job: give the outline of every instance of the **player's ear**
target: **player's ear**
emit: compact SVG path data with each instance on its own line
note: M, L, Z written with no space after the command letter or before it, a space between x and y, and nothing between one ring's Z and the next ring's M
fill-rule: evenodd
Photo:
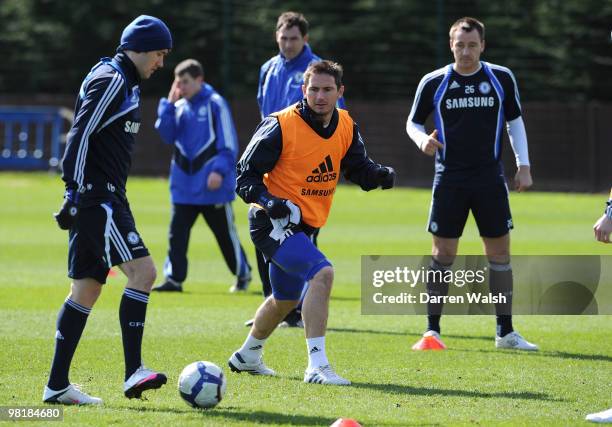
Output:
M481 43L481 47L480 52L482 53L485 49L485 40L483 39Z
M300 87L302 88L303 95L306 96L306 86L304 84Z
M309 35L307 34L303 36L303 39L305 43L307 43L309 38Z
M342 97L344 92L345 87L343 86L345 85L341 85L338 91L338 99Z

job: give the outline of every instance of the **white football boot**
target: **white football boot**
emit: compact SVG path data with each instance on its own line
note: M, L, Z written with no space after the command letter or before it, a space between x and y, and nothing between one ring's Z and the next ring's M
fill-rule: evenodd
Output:
M307 383L334 385L344 386L351 385L350 381L341 377L334 372L330 365L325 365L320 367L312 369L306 369L304 377L304 382Z
M124 384L124 393L127 398L141 398L142 392L151 389L158 389L167 382L167 378L165 374L153 371L141 365L128 379Z
M585 419L592 422L597 423L612 423L612 407L611 409L605 410L601 412L596 413L588 414Z
M508 334L503 337L496 336L495 341L495 347L502 349L511 349L529 351L537 351L539 350L538 346L525 340L518 332L515 331Z
M294 322L283 321L279 323L278 328L304 328L304 324L302 320L300 319Z
M264 363L261 357L255 362L249 363L245 361L245 360L239 352L234 352L228 361L228 365L233 372L239 373L243 372L247 372L252 375L258 375L273 376L275 375L275 371L267 367Z
M80 390L80 386L76 384L70 384L69 386L61 390L57 391L51 389L47 386L44 387L43 400L44 403L48 403L70 405L98 405L103 403L102 399L95 397L89 395Z

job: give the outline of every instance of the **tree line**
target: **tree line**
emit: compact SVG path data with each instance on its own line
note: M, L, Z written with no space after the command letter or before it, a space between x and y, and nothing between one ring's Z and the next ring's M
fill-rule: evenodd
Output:
M0 48L3 58L0 62L0 93L75 93L88 70L101 56L112 56L118 43L122 29L138 14L150 14L163 18L173 32L175 46L161 74L144 84L149 95L165 95L172 79L172 68L182 59L193 56L204 64L207 80L229 98L255 97L259 66L277 52L274 36L276 18L284 10L295 10L304 13L311 25L310 41L314 51L321 56L341 62L346 71L347 98L380 101L412 98L421 75L452 61L448 45L448 27L460 16L475 16L486 25L486 49L482 59L510 67L518 79L523 100L578 102L597 100L604 102L612 100L612 44L610 40L612 17L612 0L517 0L511 1L465 0L350 0L335 2L327 0L294 1L262 0L129 0L3 0L0 4Z

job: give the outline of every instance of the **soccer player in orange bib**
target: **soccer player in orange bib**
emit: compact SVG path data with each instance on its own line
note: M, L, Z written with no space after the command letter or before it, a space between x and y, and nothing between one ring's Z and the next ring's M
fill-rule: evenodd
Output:
M265 342L283 318L298 304L305 282L310 283L302 307L309 362L304 377L304 382L321 384L350 385L349 381L336 374L329 364L325 350L325 336L334 271L331 264L308 237L326 223L340 174L366 191L377 188L388 189L394 186L395 174L393 169L375 163L368 157L358 127L346 110L336 108L336 103L344 91L341 65L328 61L318 61L310 64L304 75L303 100L262 120L238 164L237 192L244 201L251 204L249 212L250 234L256 248L262 251L268 261L273 293L257 310L252 328L242 347L233 353L228 363L232 371L261 375L275 375L274 371L263 364L262 353Z

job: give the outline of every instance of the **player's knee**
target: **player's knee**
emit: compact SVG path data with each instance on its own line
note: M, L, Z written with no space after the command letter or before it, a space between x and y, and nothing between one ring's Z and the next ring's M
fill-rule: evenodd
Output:
M71 292L69 296L70 299L75 302L86 307L93 307L101 293L102 285L93 279L86 279L82 280L76 280L71 283Z
M152 263L151 265L146 267L143 272L142 275L142 286L144 286L146 291L150 291L157 277L157 272L156 268Z
M439 239L434 239L432 250L432 255L435 260L445 265L449 265L453 263L455 259L457 252L457 246L455 242L451 242Z
M122 269L128 277L128 287L129 287L149 293L157 276L156 268L151 257L144 257L129 262L121 266Z
M325 266L314 275L313 280L314 282L326 287L331 288L333 282L334 276L334 270L332 266Z
M506 264L510 262L510 244L509 235L507 235L497 238L483 238L484 245L485 249L485 253L487 257L491 262L499 264Z
M142 265L134 272L134 276L132 280L131 286L135 288L146 292L150 291L157 277L157 272L156 268L153 263L149 263Z
M322 275L323 280L327 283L331 284L333 282L334 276L334 270L332 266L327 266L320 270L320 272Z
M435 262L441 265L447 266L453 264L455 260L456 256L456 254L451 251L439 250L438 251L434 250L433 252L432 250L432 257Z

